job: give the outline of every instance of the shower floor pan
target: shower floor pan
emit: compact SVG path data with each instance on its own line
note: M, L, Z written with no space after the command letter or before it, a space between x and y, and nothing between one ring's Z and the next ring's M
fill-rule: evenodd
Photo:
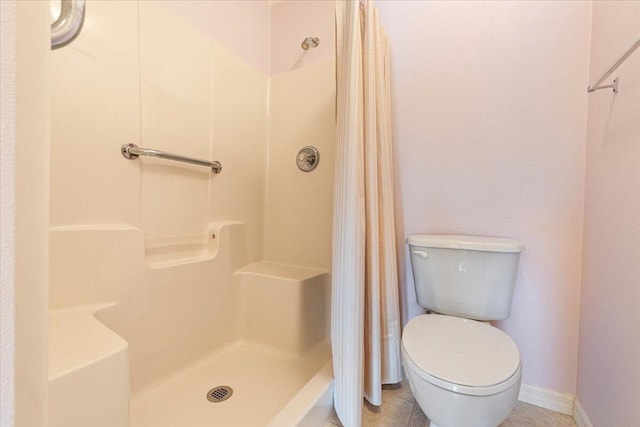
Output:
M287 405L301 390L313 393L310 389L320 372L330 364L330 346L324 342L303 354L286 353L260 344L236 342L210 355L191 366L154 385L131 396L130 407L131 427L208 427L213 426L236 427L263 427L287 423L293 425L281 412L291 412ZM223 402L213 403L207 399L208 390L221 385L230 386L233 390L232 396Z

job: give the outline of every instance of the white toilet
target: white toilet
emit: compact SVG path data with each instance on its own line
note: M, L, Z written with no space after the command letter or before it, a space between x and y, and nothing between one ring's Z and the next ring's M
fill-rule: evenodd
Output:
M402 353L404 368L412 391L418 404L431 421L430 427L497 427L508 415L517 401L521 380L521 365L517 346L509 336L485 321L507 319L510 314L519 256L525 247L517 240L500 238L452 235L411 235L408 239L412 267L418 303L434 314L418 315L406 325L402 337Z

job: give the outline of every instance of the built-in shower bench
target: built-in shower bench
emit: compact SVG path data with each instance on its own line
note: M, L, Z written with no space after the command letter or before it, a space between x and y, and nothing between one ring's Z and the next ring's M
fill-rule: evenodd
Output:
M325 339L329 324L330 276L327 272L319 269L289 265L265 261L250 264L233 273L238 280L239 322L240 334L243 340L261 343L294 353L303 353Z
M71 425L81 425L99 427L128 427L129 417L129 372L128 345L126 341L95 318L94 313L110 305L90 305L49 311L49 427L67 427Z

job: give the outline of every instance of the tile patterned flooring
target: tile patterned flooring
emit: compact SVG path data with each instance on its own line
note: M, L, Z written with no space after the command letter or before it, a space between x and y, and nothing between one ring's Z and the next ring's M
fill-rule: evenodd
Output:
M379 407L372 406L365 402L362 427L428 427L428 419L416 403L405 379L400 385L383 386L383 404ZM576 425L572 417L518 401L510 416L498 427L575 427ZM334 413L326 427L343 426Z

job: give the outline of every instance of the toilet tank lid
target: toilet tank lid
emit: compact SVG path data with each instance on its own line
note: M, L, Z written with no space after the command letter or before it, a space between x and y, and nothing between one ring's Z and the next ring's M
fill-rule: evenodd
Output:
M437 248L458 249L482 251L495 252L522 252L524 249L524 244L518 240L507 238L477 236L461 235L431 235L418 234L407 237L407 244L414 246Z

